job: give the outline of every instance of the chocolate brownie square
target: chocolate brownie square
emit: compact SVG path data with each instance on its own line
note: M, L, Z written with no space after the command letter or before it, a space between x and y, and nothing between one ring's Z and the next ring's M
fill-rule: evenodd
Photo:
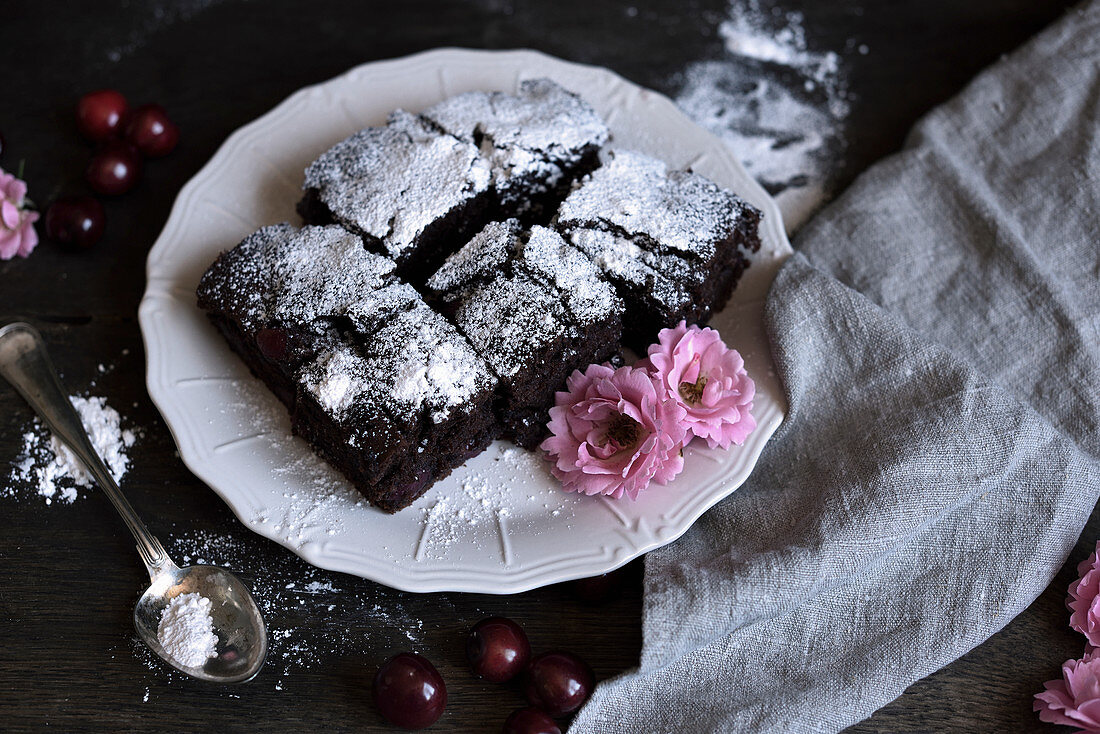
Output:
M526 231L517 220L491 223L449 259L427 282L428 292L491 367L500 381L499 416L507 437L528 448L536 445L544 435L548 408L552 405L555 391L562 388L566 377L575 369L608 359L618 352L623 304L589 259L565 242L554 230L538 226Z
M341 342L323 351L300 372L297 429L332 463L354 479L365 479L370 502L391 513L411 503L438 480L487 447L498 431L492 407L496 380L485 363L451 324L421 301L410 286L404 285L405 293L393 294L414 304L408 310L386 313L384 317L344 334Z
M357 307L364 295L395 283L393 260L366 252L360 238L336 226L299 228L283 223L261 228L230 250L222 253L203 275L198 288L198 303L238 352L255 352L248 364L290 408L294 406L294 371L311 356L319 334Z
M580 182L560 206L555 225L574 246L586 253L616 287L627 305L627 316L624 320L624 340L637 349L652 342L657 332L682 320L702 324L726 304L738 279L749 264L748 254L760 248L758 229L761 212L732 193L690 171L669 171L663 162L635 152L622 150L611 153L606 163Z
M434 270L446 255L480 229L491 214L494 196L489 165L472 142L462 141L427 124L421 117L398 109L384 126L364 129L338 143L315 160L305 171L304 196L297 209L306 221L317 224L336 223L362 236L368 247L395 260L399 273L417 282Z
M412 287L396 278L394 261L365 251L360 238L336 226L295 228L286 224L263 228L220 256L203 277L198 288L199 304L248 365L290 409L293 430L307 439L319 454L344 473L371 502L390 513L408 505L434 482L489 444L498 429L492 409L496 378L454 327L430 308Z
M609 138L609 130L597 113L582 99L549 79L541 78L522 81L517 94L475 91L448 98L425 111L422 115L436 126L459 139L477 146L489 163L497 193L500 218L521 217L530 222L552 214L575 180L597 167L599 149Z

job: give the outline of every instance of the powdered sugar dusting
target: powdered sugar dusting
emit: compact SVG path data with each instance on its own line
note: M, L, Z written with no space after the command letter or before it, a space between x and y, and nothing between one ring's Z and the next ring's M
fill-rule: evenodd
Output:
M784 24L775 30L762 17L759 2L751 2L744 6L732 5L730 17L721 23L718 30L728 52L733 55L794 68L802 72L807 78L802 87L807 91L813 91L819 85L824 86L828 92L826 103L831 113L838 117L846 116L849 107L839 72L840 58L833 50L822 53L811 52L807 48L802 12L793 11L783 14Z
M161 32L177 23L186 22L209 8L220 4L223 0L156 0L127 6L127 23L116 26L113 38L119 45L105 47L105 57L108 62L115 63L145 47Z
M411 255L419 237L429 225L489 187L491 176L489 164L480 155L476 146L430 129L418 116L399 110L392 114L386 126L365 129L342 141L318 158L305 172L305 188L314 190L339 222L380 242L390 256L400 260Z
M381 350L371 361L371 369L374 375L392 384L392 395L399 403L417 409L427 405L435 422L440 422L449 416L452 410L468 404L481 392L491 389L494 383L487 366L456 330L439 315L422 303L415 309L402 314L379 331Z
M594 324L607 318L609 314L622 312L623 305L610 284L602 278L596 265L575 248L565 242L557 232L546 227L536 226L531 229L527 242L522 244L521 253L524 261L533 271L546 277L559 293L565 306L572 316L583 325Z
M576 498L544 485L545 463L541 454L498 443L488 451L494 452L493 461L505 464L507 480L494 479L484 473L464 468L457 471L458 489L442 496L423 498L419 504L423 520L423 530L416 549L417 561L446 559L462 547L471 545L484 551L486 544L500 553L500 561L506 565L511 562L509 536L513 532L536 535L546 531L548 520L564 515L571 517Z
M685 284L695 271L694 279L698 280L698 272L684 267L683 279L665 277L662 271L653 266L663 264L669 268L684 264L671 255L661 256L646 252L631 240L603 230L581 228L569 232L570 241L579 249L588 255L612 279L619 280L645 292L649 296L669 310L681 309L691 303L691 295Z
M575 328L570 324L559 297L523 273L517 273L509 277L503 275L481 286L461 304L455 315L455 322L471 342L479 345L479 349L500 378L507 380L517 376L522 370L539 363L548 349L559 339L575 336Z
M263 673L252 685L271 685L277 692L292 687L298 675L316 675L318 661L358 656L377 656L379 644L390 644L398 639L415 649L424 641L425 619L443 618L454 608L445 596L419 597L415 605L408 604L406 594L365 581L315 568L288 554L262 552L266 542L239 528L233 532L191 531L168 536L166 545L169 555L186 565L211 563L225 567L245 578L268 627L269 650ZM134 635L132 650L150 671L170 683L188 683L181 674L165 668L160 660ZM146 699L149 694L143 686L140 693Z
M319 319L363 314L365 296L371 298L371 305L382 311L388 304L382 301L382 294L392 295L393 272L397 266L392 260L366 251L360 238L336 226L308 226L298 229L286 222L261 228L219 258L204 275L198 288L200 303L205 308L233 316L246 331L253 331L274 322L302 324Z
M582 336L579 328L621 318L623 306L610 284L602 279L597 269L583 254L565 242L557 232L537 225L526 232L516 219L503 222L490 223L447 261L427 282L437 297L449 302L460 301L453 320L501 379L507 381L528 369L542 369L546 359L562 360L546 352L561 340L577 340Z
M474 548L502 553L501 517L507 520L506 532L536 535L551 531L549 521L557 517L568 522L580 497L562 492L546 478L550 476L541 452L527 451L503 442L493 443L474 463L499 467L499 471L460 466L447 479L448 490L431 490L404 512L421 519L420 535L408 538L413 547L402 543L381 546L379 555L402 563L411 555L429 563L462 549ZM275 481L283 483L280 502L257 512L246 523L300 551L329 537L356 532L363 513L377 513L343 476L308 448L302 440L290 435L287 411L257 381L238 384L231 408L248 410L251 428L261 430L272 451L282 459L274 468ZM293 593L296 598L311 592L328 593L312 583L324 572L311 567L306 574L279 576L279 584L256 588L258 601L273 588L272 603ZM254 558L203 534L212 549L199 556L188 546L183 562L210 562L250 571ZM227 554L232 563L221 563Z
M429 286L448 286L450 290L437 294L446 300L461 300L453 318L454 323L484 357L498 377L507 381L540 360L547 347L555 341L574 333L560 300L554 292L534 279L517 264L505 269L504 264L515 259L521 233L518 222L511 220L507 222L490 224L457 253L451 257L429 282ZM485 261L501 263L498 267L487 269L480 264Z
M320 317L346 314L359 304L364 294L381 289L388 281L395 268L393 261L366 251L360 238L336 226L322 227L306 226L285 240L277 240L280 260L274 274L279 280L273 284L271 317L290 323L301 323Z
M490 222L457 251L449 256L440 268L427 281L427 287L436 294L450 300L464 294L468 286L480 278L491 277L502 269L512 253L514 244L520 235L521 227L518 220L510 219L502 222Z
M586 150L602 145L610 135L607 126L585 101L548 79L535 79L522 82L517 95L476 91L450 97L425 111L424 116L439 127L462 140L477 144L491 166L496 187L506 200L513 196L513 184L541 180L545 186L555 185L565 174L563 169L579 162Z
M839 53L811 49L806 37L802 13L784 11L772 0L735 0L716 30L724 43L724 58L694 62L683 72L677 102L689 116L722 138L745 165L748 172L775 196L789 231L797 228L825 199L833 167L837 165L844 142L843 134L851 100Z
M264 532L279 538L281 542L299 549L318 536L333 535L339 532L345 519L360 511L369 511L369 503L341 474L314 452L302 440L291 436L289 416L286 409L260 383L244 382L236 386L236 395L228 403L234 410L246 410L250 418L250 428L260 432L272 452L282 460L273 467L275 479L282 483L281 501L278 507L258 510L248 524L264 526Z
M78 458L55 436L36 418L30 429L23 433L23 447L20 455L12 464L12 473L3 494L13 497L18 487L30 486L48 505L57 502L68 504L78 499L78 488L89 488L95 483ZM107 404L104 397L71 396L70 399L88 434L94 449L104 461L116 482L120 482L126 474L130 463L128 451L135 443L138 434L132 429L123 429L120 414Z
M367 385L361 380L353 380L352 376L358 371L358 362L352 350L338 348L322 354L314 366L314 378L305 382L307 387L324 407L338 420L345 415Z
M402 286L414 299L407 310L388 314L385 320L375 324L373 332L334 336L332 342L303 370L300 378L303 386L339 421L361 403L394 417L415 416L422 410L430 411L433 421L440 422L450 416L452 411L468 404L482 392L492 389L494 381L487 367L453 326L418 299L409 286Z
M558 222L564 228L591 227L627 234L633 239L643 238L654 244L654 248L674 250L682 256L707 261L715 257L716 243L726 237L744 215L747 205L739 198L699 175L682 171L668 171L663 161L633 151L615 150L607 161L566 198L559 211Z
M158 640L166 653L184 667L200 667L210 658L215 656L218 639L213 629L213 620L211 615L212 601L198 593L185 593L172 598L163 612L158 628Z

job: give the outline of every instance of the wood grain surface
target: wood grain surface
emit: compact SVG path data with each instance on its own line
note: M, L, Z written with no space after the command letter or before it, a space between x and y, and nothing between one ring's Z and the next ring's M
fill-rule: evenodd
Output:
M272 661L257 680L241 687L219 688L184 679L153 660L134 638L130 609L147 580L130 540L105 498L91 491L71 506L46 506L23 488L20 498L0 497L0 731L389 731L370 704L369 684L377 664L393 652L414 648L434 660L448 682L450 701L438 731L493 732L521 701L518 689L476 681L462 660L465 631L482 616L505 614L525 625L536 649L567 648L583 655L603 679L635 666L641 644L641 571L634 563L609 601L584 603L568 584L508 597L454 594L410 595L344 575L319 571L241 526L213 492L188 473L144 388L144 353L135 313L144 288L144 261L178 191L234 129L260 115L297 89L329 78L363 62L444 46L535 48L563 58L608 67L640 84L674 94L687 64L722 54L715 26L729 12L724 0L635 3L578 1L376 2L317 0L308 3L189 0L177 3L101 0L94 3L8 0L0 13L0 130L6 141L0 166L14 172L23 160L32 198L41 205L66 192L82 192L81 174L90 152L75 130L72 111L80 94L100 87L117 87L133 101L163 103L183 132L174 154L150 165L136 190L107 202L108 234L91 252L73 252L46 241L30 259L0 262L0 323L24 318L41 328L71 391L103 395L143 432L123 488L153 531L178 550L208 545L206 561L227 564L268 590L287 579L313 580L317 594L271 593L266 610L271 627L286 633L272 641ZM906 130L923 112L957 92L973 74L1054 20L1070 3L1054 0L914 0L811 3L793 0L763 4L801 13L811 48L846 49L865 43L870 53L841 55L853 99L843 155L830 176L838 190L871 163L901 146ZM1031 709L1031 697L1082 644L1068 629L1063 592L1100 525L1094 517L1065 569L1041 598L997 635L962 659L917 685L850 732L1019 732L1043 730ZM32 414L13 391L0 384L0 466L18 456Z

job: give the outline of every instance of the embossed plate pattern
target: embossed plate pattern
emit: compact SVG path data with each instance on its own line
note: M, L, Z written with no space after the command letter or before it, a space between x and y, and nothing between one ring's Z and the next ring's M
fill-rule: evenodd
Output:
M637 86L604 69L569 63L530 51L495 52L441 49L405 58L362 65L328 82L298 91L272 111L233 133L207 165L181 190L164 230L147 257L148 284L139 315L148 357L147 388L171 430L186 466L215 490L249 528L288 547L313 565L354 574L405 590L513 593L560 581L604 573L683 534L702 513L745 481L765 444L784 418L785 406L762 328L763 299L781 261L791 252L776 205L747 174L724 144L689 121L667 98ZM260 226L284 220L298 221L294 211L305 166L326 148L364 126L379 124L397 106L417 112L450 95L474 89L514 91L522 79L547 76L583 96L609 121L616 145L641 149L677 167L690 166L743 196L765 212L762 247L727 308L712 322L742 354L758 389L753 411L759 426L742 447L717 452L693 445L686 450L685 471L669 486L653 486L636 502L563 494L539 457L499 442L432 488L411 507L391 517L372 508L290 431L286 410L239 361L195 305L194 288L212 259Z

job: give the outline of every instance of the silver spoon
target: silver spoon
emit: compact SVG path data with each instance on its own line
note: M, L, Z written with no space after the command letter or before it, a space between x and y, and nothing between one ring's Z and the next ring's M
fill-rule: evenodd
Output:
M147 529L123 495L101 459L96 453L78 416L62 387L40 334L29 324L16 322L0 328L0 375L7 379L26 400L55 435L76 454L108 497L137 541L137 548L150 574L151 584L138 601L134 611L134 623L138 633L150 648L173 667L197 679L220 683L244 682L255 676L263 664L267 650L267 633L261 614L248 589L231 573L217 566L201 565L180 568L171 561L160 543ZM194 592L210 599L214 631L218 638L216 654L199 666L187 666L176 660L162 646L158 638L158 629L163 612L171 600L179 595Z

